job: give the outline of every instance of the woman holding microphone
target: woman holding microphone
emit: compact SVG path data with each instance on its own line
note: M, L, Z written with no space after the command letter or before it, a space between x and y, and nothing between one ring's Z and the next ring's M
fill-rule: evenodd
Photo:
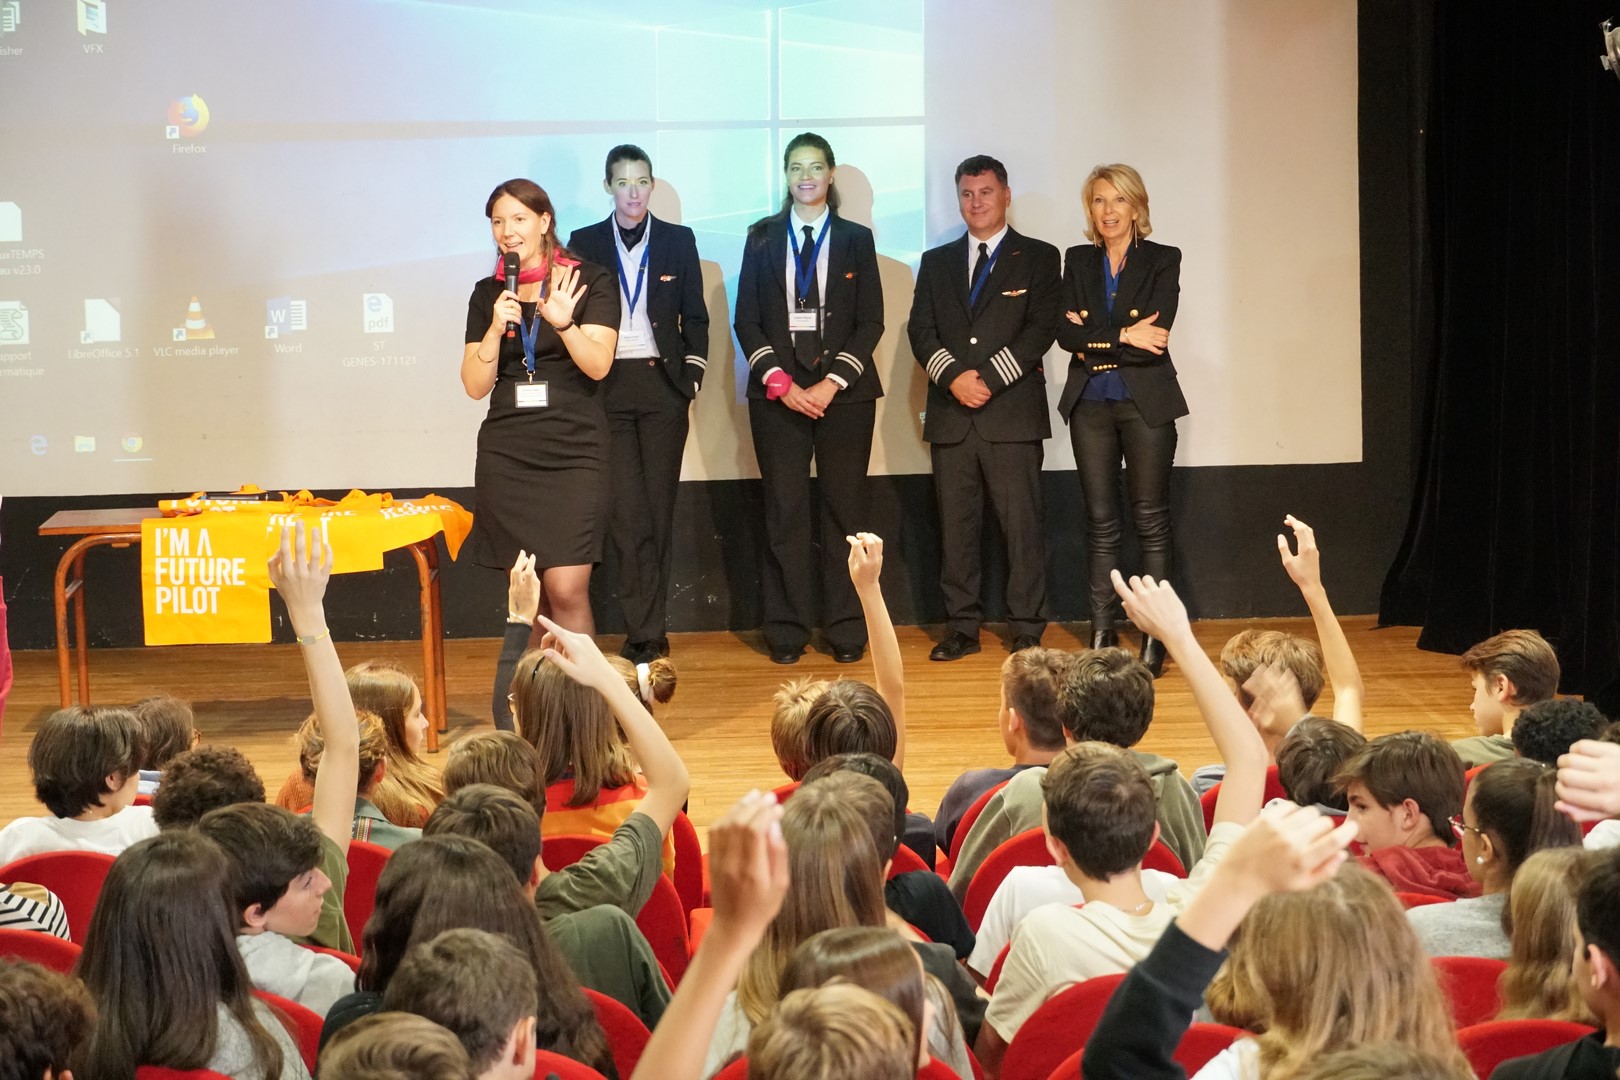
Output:
M866 631L860 605L849 578L844 537L871 530L866 492L876 401L883 393L872 355L883 331L882 293L872 230L837 215L836 160L828 140L808 131L791 139L784 152L783 166L788 192L779 211L749 228L740 272L733 328L750 367L747 391L750 426L762 480L766 539L762 577L765 638L773 663L796 664L815 626L819 591L824 637L837 663L854 663L865 653ZM820 497L820 557L814 552L809 473L814 458Z
M498 254L494 275L477 282L469 299L465 349L460 370L463 387L472 399L489 398L489 408L479 431L475 469L475 516L467 548L472 563L505 571L523 561L538 573L541 586L540 612L573 631L594 632L588 592L590 572L602 554L607 421L598 386L612 367L620 319L618 293L607 269L573 258L558 242L552 201L534 181L514 178L492 191L485 208ZM511 727L507 699L511 670L498 667L492 705L498 727ZM505 283L515 257L516 290Z
M1171 572L1172 550L1169 486L1177 436L1174 420L1189 413L1167 348L1179 298L1180 249L1152 243L1148 195L1139 173L1127 164L1099 165L1087 176L1082 193L1090 243L1069 248L1065 256L1064 290L1067 312L1058 326L1057 344L1073 354L1058 409L1068 425L1087 512L1092 648L1116 647L1119 606L1109 575L1117 567L1123 528L1119 485L1121 458L1125 464L1125 486L1138 539L1142 573L1163 581ZM1166 658L1163 643L1144 635L1141 657L1157 678Z

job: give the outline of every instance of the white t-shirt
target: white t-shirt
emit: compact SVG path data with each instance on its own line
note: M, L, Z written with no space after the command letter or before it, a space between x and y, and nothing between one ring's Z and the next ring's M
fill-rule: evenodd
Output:
M1057 903L1038 908L1017 925L1002 973L984 1019L1009 1044L1019 1029L1044 1002L1070 986L1090 978L1126 972L1149 953L1166 929L1197 894L1244 827L1234 822L1221 822L1210 832L1204 855L1186 881L1177 881L1164 898L1140 915L1130 914L1107 903L1092 901L1079 908Z
M1598 822L1586 835L1583 842L1586 849L1591 850L1596 850L1620 846L1620 819L1609 819Z
M1254 1038L1240 1038L1213 1058L1194 1076L1193 1080L1260 1080L1259 1044Z
M0 830L0 866L30 855L52 852L74 850L98 852L116 856L131 845L159 834L149 806L131 806L105 818L87 821L49 816L16 819Z
M966 963L969 967L982 976L988 977L1001 950L1008 945L1018 924L1033 911L1049 904L1060 904L1072 907L1085 901L1082 892L1058 866L1023 866L1012 869L992 897L975 938L975 946ZM1144 892L1157 904L1164 901L1170 889L1182 880L1171 874L1153 870L1144 870L1141 875Z

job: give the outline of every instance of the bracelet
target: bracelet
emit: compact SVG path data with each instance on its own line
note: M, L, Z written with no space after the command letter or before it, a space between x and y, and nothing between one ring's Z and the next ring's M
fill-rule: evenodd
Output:
M569 323L560 327L554 327L554 332L560 334L572 328L576 325L575 321L571 319Z
M330 636L330 632L329 627L322 629L319 633L308 635L298 635L296 638L297 643L302 646L311 645Z

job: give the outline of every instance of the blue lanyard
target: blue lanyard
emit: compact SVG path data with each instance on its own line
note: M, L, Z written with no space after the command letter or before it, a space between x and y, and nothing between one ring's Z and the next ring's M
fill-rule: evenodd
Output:
M808 288L814 277L819 258L819 253L831 223L831 215L829 211L811 250L812 257L809 261L809 273L805 274L804 263L800 256L800 247L797 237L797 232L790 213L788 233L795 262L795 276L797 300L802 308L808 301Z
M1114 301L1118 286L1119 274L1114 271L1106 249L1103 253L1103 263L1105 290L1105 301L1108 312L1112 315ZM1119 270L1123 271L1123 261Z
M988 254L986 264L982 269L975 267L978 279L972 288L970 293L969 308L975 306L985 284L988 280L999 254L1000 248L1005 244L1005 236L1002 241Z
M525 367L531 382L536 369L535 352L538 332L542 319L537 302L535 314L532 320L520 320L521 337L525 358ZM541 282L540 300L544 301L547 288L547 283Z
M628 313L633 312L641 294L650 251L650 235L643 240L643 253L640 260L634 294L632 295L622 263L619 239L615 237L615 254L619 281L625 297L629 303Z

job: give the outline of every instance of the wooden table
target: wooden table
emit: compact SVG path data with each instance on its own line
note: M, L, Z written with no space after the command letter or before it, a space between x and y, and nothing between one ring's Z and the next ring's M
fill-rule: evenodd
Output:
M141 543L141 522L162 516L161 511L153 507L58 511L37 529L40 536L79 536L60 557L54 579L55 634L61 707L73 705L72 681L73 649L77 649L78 698L81 704L90 704L88 647L86 633L84 553L100 545L123 549ZM437 547L433 536L407 546L417 565L420 585L421 641L424 673L422 691L424 713L430 721L427 734L429 751L438 751L439 734L447 730L442 615ZM74 610L74 636L70 644L68 633L68 603L71 598Z

